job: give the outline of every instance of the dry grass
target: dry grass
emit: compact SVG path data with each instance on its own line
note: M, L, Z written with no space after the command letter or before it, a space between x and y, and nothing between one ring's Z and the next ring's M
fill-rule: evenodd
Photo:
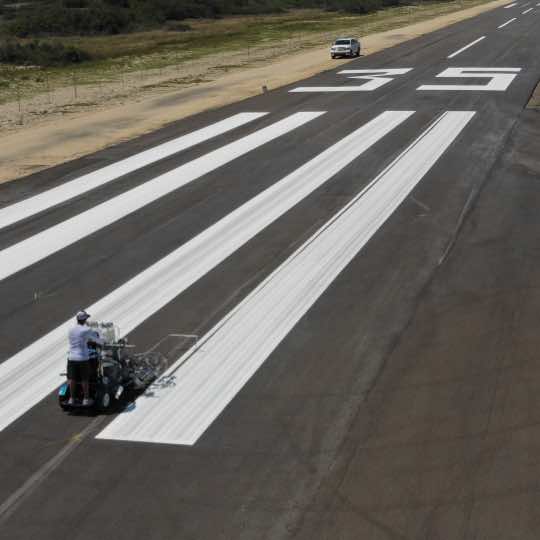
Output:
M51 42L60 40L67 45L74 45L88 51L96 60L71 67L41 69L37 67L21 69L0 65L0 103L23 101L37 94L54 93L55 89L71 86L75 100L80 92L80 87L86 85L114 86L116 94L125 94L126 88L143 87L148 83L155 84L155 78L168 68L175 66L179 76L183 71L193 71L191 64L204 62L210 57L223 56L211 62L213 71L226 71L268 58L272 58L329 41L339 34L352 34L360 36L391 29L487 2L488 0L456 0L448 2L432 2L409 6L392 7L367 15L348 15L317 10L298 10L286 14L227 18L220 20L202 20L186 21L193 30L185 32L161 30L113 36L50 38ZM229 54L234 52L246 57L231 63ZM177 76L179 82L186 78ZM199 78L206 78L204 72Z

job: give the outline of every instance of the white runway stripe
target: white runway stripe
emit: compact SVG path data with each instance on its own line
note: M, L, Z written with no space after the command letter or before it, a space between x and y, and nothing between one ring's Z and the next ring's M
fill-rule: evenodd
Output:
M473 116L475 112L447 112L356 197L303 245L221 321L193 348L184 355L166 372L164 377L175 376L175 386L152 386L152 397L140 396L133 410L120 414L97 438L175 444L193 445L279 344L406 197L444 152Z
M0 229L18 222L108 183L122 176L227 132L260 118L269 113L251 113L240 113L206 127L131 156L34 196L4 208L0 209Z
M515 18L513 18L509 20L497 27L498 29L503 28L511 23L517 19Z
M483 36L465 46L457 51L451 54L446 58L450 59L453 58L458 55L462 52L466 50L485 39L486 36Z
M533 9L534 8L530 8L522 12L522 14L526 14L532 11Z
M511 3L513 4L510 4L506 6L504 6L504 9L508 9L513 7L516 6L516 3Z
M289 132L324 114L323 112L299 112L218 149L168 172L56 225L7 248L0 252L1 265L0 270L0 281L134 212L164 196L247 153Z
M127 334L159 310L275 220L328 180L398 125L411 116L411 111L387 111L369 122L231 213L191 240L88 308L94 319L112 320L120 326L123 335ZM4 429L62 383L59 374L65 367L67 332L73 321L68 321L0 365L0 429Z

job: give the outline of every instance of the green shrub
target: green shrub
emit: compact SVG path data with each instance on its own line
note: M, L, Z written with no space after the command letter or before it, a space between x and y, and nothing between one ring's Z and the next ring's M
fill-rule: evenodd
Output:
M168 21L167 21L165 26L166 30L170 31L179 32L184 32L189 31L192 29L191 28L188 24L180 22L176 20L170 20Z
M216 18L229 15L276 13L292 8L321 8L333 11L343 11L355 13L368 13L389 5L399 4L399 0L42 0L38 6L24 6L10 13L14 18L5 22L5 28L9 34L19 37L34 37L52 35L77 35L114 34L159 27L169 21L180 21L191 18Z
M90 55L84 51L71 46L67 47L60 43L51 43L35 41L27 44L23 44L11 41L0 43L0 63L8 64L23 65L53 66L73 64L83 62L90 59Z
M116 8L110 5L100 2L92 2L88 7L82 8L65 7L62 3L47 4L36 10L18 15L15 20L7 25L8 32L15 36L22 37L45 35L66 35L115 34L128 31L132 21L128 10Z

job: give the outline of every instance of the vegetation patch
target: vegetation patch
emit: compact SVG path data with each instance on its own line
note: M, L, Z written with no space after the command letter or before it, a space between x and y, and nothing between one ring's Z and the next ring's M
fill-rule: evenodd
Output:
M66 46L58 42L46 42L34 41L25 44L13 41L7 41L0 44L0 63L4 64L27 65L40 66L44 67L55 66L63 66L71 64L77 64L91 59L90 53L73 46Z
M358 37L388 30L490 1L486 0L440 0L418 4L393 6L366 14L353 14L323 9L292 9L285 12L263 15L240 15L182 21L169 20L159 28L128 33L85 35L53 35L24 38L2 35L2 29L14 19L13 13L0 18L0 104L11 102L18 103L37 95L44 95L48 102L56 101L55 90L68 88L73 100L87 100L85 89L95 88L102 98L110 99L114 95L123 95L155 85L162 87L161 78L170 79L181 75L179 85L194 84L186 80L186 75L212 79L214 74L251 65L256 65L278 57L325 44L340 35L353 35ZM72 5L82 5L88 0L62 0ZM41 6L49 0L34 0L32 7ZM121 0L126 4L136 0ZM308 0L322 4L323 0ZM287 0L291 4L297 0Z
M89 35L113 35L138 31L172 25L172 31L189 31L189 26L174 24L187 19L220 18L226 16L283 13L292 9L323 9L327 11L344 11L357 14L369 13L388 6L401 4L400 0L36 0L15 4L0 4L4 21L3 32L20 38L50 36Z

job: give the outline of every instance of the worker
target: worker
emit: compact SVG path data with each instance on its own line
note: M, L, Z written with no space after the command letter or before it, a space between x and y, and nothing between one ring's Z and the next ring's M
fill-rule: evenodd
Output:
M87 326L87 320L91 317L86 311L82 310L76 314L76 320L77 324L69 330L68 336L69 346L69 351L67 369L67 375L70 391L70 397L68 401L68 405L75 405L75 400L77 384L80 383L83 390L83 397L82 406L87 407L92 405L94 401L90 398L89 391L89 384L91 368L90 363L90 354L89 345L99 346L103 346L103 341L95 331Z

